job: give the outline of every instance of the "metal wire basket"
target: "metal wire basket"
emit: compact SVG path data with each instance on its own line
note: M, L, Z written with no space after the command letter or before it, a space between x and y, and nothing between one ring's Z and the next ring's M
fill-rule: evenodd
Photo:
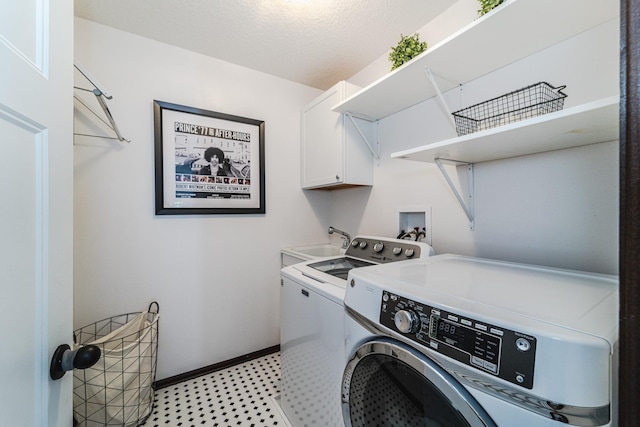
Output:
M460 110L452 113L454 117L458 135L460 136L487 129L561 110L564 105L564 99L568 96L561 91L567 86L552 87L548 82L540 82L523 88L492 99Z
M78 426L90 427L105 426L133 427L142 425L152 413L154 401L154 392L153 388L156 372L157 360L159 305L152 301L147 311L124 314L101 320L74 331L74 340L77 345L97 345L101 351L101 359L93 366L84 370L74 370L73 396L74 400L74 420Z

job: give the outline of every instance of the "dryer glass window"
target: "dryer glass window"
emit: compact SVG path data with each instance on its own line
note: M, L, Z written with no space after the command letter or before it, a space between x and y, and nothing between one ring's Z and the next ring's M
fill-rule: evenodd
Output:
M395 358L379 354L364 357L356 366L351 378L349 398L349 412L352 427L370 426L427 427L435 426L442 427L468 427L469 424L450 401L441 393L435 385L413 368Z

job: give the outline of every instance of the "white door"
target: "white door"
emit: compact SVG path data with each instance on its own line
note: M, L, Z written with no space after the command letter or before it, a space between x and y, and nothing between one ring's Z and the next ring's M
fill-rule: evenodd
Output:
M0 346L0 425L11 426L67 427L72 425L71 389L72 375L68 374L58 381L49 380L49 362L58 344L72 343L73 172L73 0L0 0L0 169Z

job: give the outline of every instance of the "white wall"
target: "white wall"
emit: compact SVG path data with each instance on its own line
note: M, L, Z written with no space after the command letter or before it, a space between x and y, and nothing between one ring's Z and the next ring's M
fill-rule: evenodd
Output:
M435 165L390 158L390 153L452 136L453 132L439 104L432 99L379 122L380 161L374 168L374 186L333 191L300 191L299 178L300 108L321 93L313 89L86 21L76 19L76 57L115 95L109 105L124 135L132 140L131 144L84 137L75 138L75 322L76 328L112 315L144 309L151 300L158 300L161 310L158 380L279 343L279 249L290 245L328 242L326 227L331 224L352 234L395 236L398 232L398 211L433 207L433 246L438 253L450 252L607 273L617 273L618 159L616 142L475 165L476 230L469 231L467 219ZM153 124L152 103L154 99L247 117L266 121L266 214L246 216L154 216ZM469 84L445 95L454 110L541 80L568 85L566 108L618 92L617 23L611 23ZM439 40L476 18L476 0L459 0L434 24L424 26ZM387 72L386 55L350 80L363 87ZM77 106L76 131L95 127L95 121ZM464 66L466 58L452 58Z
M321 91L79 19L75 23L75 57L114 97L108 104L122 133L131 143L76 136L75 141L75 326L80 327L103 318L144 309L153 299L159 302L161 315L159 360L157 379L161 379L279 344L279 251L281 247L328 241L329 192L304 193L300 188L299 167L300 109ZM261 120L266 122L266 215L154 216L154 145L152 104L154 99ZM97 120L76 103L76 132L100 131ZM88 87L83 78L76 75L76 86Z
M437 100L432 99L379 121L379 139L381 159L374 171L374 187L332 192L332 222L341 223L353 234L397 235L399 228L398 211L418 210L431 206L433 243L436 253L455 253L612 274L618 273L618 141L474 165L475 187L475 231L470 231L466 216L435 165L390 158L391 153L456 136ZM565 108L619 93L618 22L613 20L596 28L445 94L452 111L483 101L540 81L567 85ZM456 18L463 15L472 20L476 1L462 0L438 18L452 32L466 23ZM381 64L385 56L349 80L363 86L385 74ZM449 173L457 180L466 181L465 168L448 166ZM480 52L470 52L468 58L451 58L462 66ZM429 25L421 31L422 40L430 40ZM455 14L451 14L453 8L466 7Z

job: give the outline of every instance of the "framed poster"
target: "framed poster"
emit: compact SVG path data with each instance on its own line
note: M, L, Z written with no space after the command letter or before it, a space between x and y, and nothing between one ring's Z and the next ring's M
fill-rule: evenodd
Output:
M155 100L154 106L155 166L155 198L157 215L207 214L265 214L264 121L257 120L164 102Z

